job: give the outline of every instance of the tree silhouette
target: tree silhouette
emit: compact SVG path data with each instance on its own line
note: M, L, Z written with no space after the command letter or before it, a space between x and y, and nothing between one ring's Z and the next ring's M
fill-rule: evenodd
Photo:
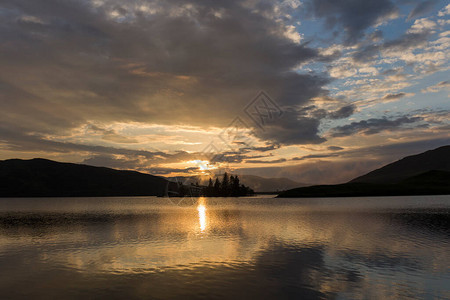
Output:
M234 196L239 196L240 194L239 187L240 189L240 183L239 178L237 175L233 178L232 182L231 195Z
M210 177L209 182L204 194L206 195L204 196L213 196L214 191L214 187L212 179Z
M223 178L221 186L221 195L227 197L229 193L229 180L227 172L225 172L223 176Z
M216 178L214 185L213 195L211 196L219 196L220 194L221 185L219 180L220 179Z
M211 197L226 197L231 196L236 197L249 195L253 195L254 191L250 188L244 185L240 184L239 176L235 175L228 176L228 173L224 173L222 182L220 182L220 178L216 177L214 184L211 178L209 179L208 186L203 188L203 195Z

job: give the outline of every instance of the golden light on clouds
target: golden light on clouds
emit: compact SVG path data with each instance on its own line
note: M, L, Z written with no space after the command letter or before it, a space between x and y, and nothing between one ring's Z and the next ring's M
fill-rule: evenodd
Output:
M193 160L186 163L190 164L194 164L199 167L197 168L201 171L204 171L216 169L218 168L209 162L210 161L204 160Z

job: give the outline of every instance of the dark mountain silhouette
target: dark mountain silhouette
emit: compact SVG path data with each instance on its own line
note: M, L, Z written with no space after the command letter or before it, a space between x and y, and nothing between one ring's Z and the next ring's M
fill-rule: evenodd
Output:
M67 197L82 196L141 196L164 195L169 182L164 178L132 171L124 171L101 167L97 167L70 163L64 163L43 159L19 160L21 159L12 159L8 160L0 161L0 197L42 197L63 196Z
M445 146L416 155L406 157L398 161L354 179L347 183L335 185L321 185L296 188L280 193L277 197L339 197L362 196L386 196L409 195L421 195L450 194L450 146Z
M356 178L350 181L351 182L380 183L397 183L407 178L432 170L450 171L450 146L445 146L432 150L430 150L420 154L409 156L378 169Z
M351 197L374 196L390 196L413 195L433 195L450 194L450 172L442 171L429 171L422 174L408 178L399 183L391 184L382 184L355 182L335 185L320 185L293 189L280 193L277 197Z

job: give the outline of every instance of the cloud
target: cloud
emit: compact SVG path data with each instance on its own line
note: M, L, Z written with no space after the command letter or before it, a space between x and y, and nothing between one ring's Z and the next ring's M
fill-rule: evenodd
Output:
M271 144L273 145L261 146L247 147L241 148L241 151L253 151L264 152L274 150L280 148L280 145L276 144Z
M331 151L337 151L344 150L344 149L343 147L335 146L330 146L326 148Z
M305 117L300 116L296 111L289 111L284 113L282 118L273 121L265 125L263 129L254 133L259 138L265 141L270 141L277 144L287 145L304 144L316 144L324 142L326 140L318 135L320 120L315 118Z
M94 121L106 124L117 122L138 122L156 124L180 124L207 127L222 127L239 114L260 89L266 90L281 107L302 106L313 98L328 93L324 86L330 81L326 75L300 74L292 69L303 63L322 58L319 51L299 42L291 26L266 14L275 5L267 2L265 10L250 3L243 4L238 1L214 2L188 1L91 1L61 1L51 0L43 2L4 0L0 5L2 11L0 61L0 79L9 89L0 96L2 103L6 103L0 112L0 119L10 126L16 126L18 120L23 120L20 131L25 134L33 132L42 133L63 132ZM134 143L132 139L105 132L104 139L120 143ZM297 125L308 126L313 138L318 124L313 120L299 120ZM297 138L295 142L309 142L311 136L303 139ZM269 131L276 135L274 131L283 127L273 126ZM290 34L286 38L286 27ZM284 122L292 123L292 118Z
M403 93L399 93L395 94L388 94L383 97L383 100L397 100L405 96L407 94Z
M392 131L400 129L403 125L415 123L424 120L420 117L410 117L404 116L399 118L391 120L385 117L383 118L374 118L357 122L353 122L350 124L336 127L331 130L331 136L335 137L339 137L348 136L360 133L366 135L370 135L378 133L382 131Z
M150 168L143 170L146 172L153 175L157 175L162 176L171 174L176 173L195 174L197 174L194 172L198 171L198 167L182 168L172 168L156 167L152 167L154 168Z
M446 7L439 11L438 15L439 17L443 17L450 14L450 5L449 3Z
M307 106L298 111L301 116L307 116L312 117L316 119L333 119L335 120L350 117L355 111L357 107L353 104L348 104L336 109L336 108L332 107L328 106L327 109L323 108L319 108L315 105ZM336 102L338 103L333 103L335 107L337 104L341 104L342 101L334 99L329 98L325 101ZM323 98L321 99L316 99L319 103ZM333 108L336 110L331 109Z
M418 48L424 45L427 41L431 34L430 31L425 30L422 26L421 29L417 28L411 32L407 32L399 37L385 42L380 44L372 44L361 48L356 51L352 56L355 62L367 62L372 60L376 58L382 52L398 51L397 52Z
M339 30L339 27L344 28L346 35L346 43L349 44L355 43L364 36L364 31L370 27L375 25L382 21L391 17L397 13L398 9L391 0L368 0L364 1L354 0L311 0L304 3L316 17L325 19L326 24L329 29Z
M438 83L434 85L433 85L421 90L422 93L425 93L430 92L435 93L440 91L444 89L450 89L450 81L443 81Z
M356 108L356 106L352 104L350 105L344 106L337 110L329 113L328 116L328 118L333 119L339 119L346 118L350 116L355 112Z
M409 155L419 154L419 153L442 146L450 144L450 137L446 137L422 139L404 142L389 143L373 146L349 149L339 153L339 159L334 158L329 160L325 157L322 159L315 159L311 162L305 159L299 164L281 167L243 168L239 171L243 174L256 174L267 177L286 177L299 182L318 184L328 184L343 183L359 176Z
M418 3L410 13L408 16L407 20L410 20L415 18L426 14L430 12L431 12L434 7L438 2L438 0L429 0L425 1Z
M114 147L84 144L68 142L64 142L52 140L44 136L36 134L24 134L17 130L0 126L0 136L3 141L8 141L1 147L5 150L17 152L38 152L42 151L48 154L63 153L75 153L81 157L86 156L99 156L104 157L105 155L110 157L113 155L126 157L130 160L137 158L145 159L149 163L157 164L162 163L170 163L191 160L199 157L199 153L189 153L185 151L176 151L171 153L160 151L152 151Z
M417 19L408 31L408 32L413 33L418 33L427 32L431 31L437 27L437 24L433 21L426 18L421 18L423 19Z
M413 93L409 93L399 92L401 93L387 94L382 98L383 102L387 102L396 101L404 97L407 97L415 95Z
M283 158L282 159L270 160L271 161L259 160L248 160L244 161L247 163L260 164L271 164L284 162L287 160Z
M125 144L130 143L138 143L137 139L121 135L117 133L113 130L107 130L91 124L91 125L88 126L90 130L94 132L95 133L99 133L103 136L101 138L104 140L111 141L117 143Z
M129 159L117 157L113 155L96 155L83 160L82 163L83 164L102 167L108 166L106 167L125 170L135 170L141 168L141 162L137 159Z
M322 158L326 158L339 156L339 154L311 154L313 155L308 155L300 157L295 157L291 159L294 161L299 161L311 159Z

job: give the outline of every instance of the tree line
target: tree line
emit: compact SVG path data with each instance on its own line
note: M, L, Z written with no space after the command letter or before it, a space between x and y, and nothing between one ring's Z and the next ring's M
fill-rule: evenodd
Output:
M191 187L182 185L178 187L178 196L196 196L219 197L235 197L252 195L255 193L251 188L240 183L239 177L237 175L233 175L229 176L225 171L221 182L217 176L214 182L210 177L208 186L201 186L197 183L190 186Z
M237 197L242 196L253 195L254 191L251 188L240 183L239 177L237 175L233 176L233 175L229 176L225 171L221 182L217 176L214 183L210 177L209 181L208 186L204 188L203 195L210 197Z

